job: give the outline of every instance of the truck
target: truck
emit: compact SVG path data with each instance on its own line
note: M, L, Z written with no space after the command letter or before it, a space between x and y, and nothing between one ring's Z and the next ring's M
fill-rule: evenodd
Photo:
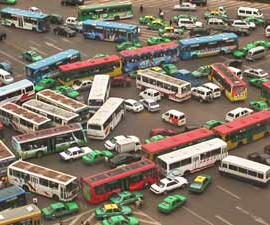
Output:
M119 153L133 152L137 152L137 151L141 150L142 146L139 138L134 136L129 137L131 138L124 139L119 140L116 142L115 151Z

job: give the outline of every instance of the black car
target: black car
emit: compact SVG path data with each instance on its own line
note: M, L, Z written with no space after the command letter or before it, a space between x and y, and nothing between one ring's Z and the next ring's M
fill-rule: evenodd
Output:
M242 28L230 26L226 26L222 28L221 31L223 32L234 33L240 36L248 36L250 34L250 30Z
M63 16L56 14L51 14L50 17L50 23L53 24L60 25L64 23L64 19Z
M63 26L57 26L59 27L55 27L53 30L53 32L57 35L68 37L74 37L76 35L76 31L73 30L67 27Z
M75 5L73 6L79 5L83 5L84 4L84 0L62 0L61 3L61 5L67 6L68 5Z
M7 36L6 33L0 30L0 41L4 40L4 38L5 40Z
M127 164L141 160L141 154L137 153L121 153L108 160L108 163L111 168L114 168L123 164Z
M196 27L198 28L193 28L191 29L189 34L191 38L192 37L195 37L206 36L211 34L211 29L210 29L206 27Z
M270 166L270 155L265 153L258 153L257 152L249 154L247 158L250 160Z
M234 67L240 69L241 69L243 61L242 63L242 60L232 59L230 60L225 61L225 64L230 67Z

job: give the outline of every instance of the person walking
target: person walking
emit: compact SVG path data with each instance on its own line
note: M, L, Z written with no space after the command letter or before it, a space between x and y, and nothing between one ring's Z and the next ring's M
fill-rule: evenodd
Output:
M164 18L164 12L160 9L159 17L163 20Z
M144 12L143 11L143 6L141 2L140 7L140 13Z
M170 26L172 26L172 22L173 24L172 20L171 18L169 22Z

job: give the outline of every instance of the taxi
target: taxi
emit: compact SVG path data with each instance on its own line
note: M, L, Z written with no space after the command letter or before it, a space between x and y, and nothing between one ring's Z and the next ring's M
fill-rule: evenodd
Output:
M130 207L117 205L118 204L105 204L104 206L96 209L95 211L95 215L97 219L102 219L107 218L112 216L123 215L128 215L132 213L132 211Z
M209 175L201 175L197 176L191 184L189 188L189 191L195 193L201 193L205 191L208 186L212 183L212 177Z

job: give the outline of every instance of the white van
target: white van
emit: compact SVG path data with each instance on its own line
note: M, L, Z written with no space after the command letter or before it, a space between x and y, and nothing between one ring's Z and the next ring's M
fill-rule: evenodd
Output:
M217 98L221 97L221 90L219 86L211 82L209 82L202 85L202 87L204 87L212 91L213 95L213 98Z
M199 100L201 102L212 102L214 97L212 91L205 87L201 86L197 87L192 87L191 90L192 97Z
M159 91L149 88L145 90L141 92L140 92L139 96L143 98L144 99L151 99L157 101L161 100L161 95Z
M225 117L225 121L230 122L235 120L241 117L243 117L251 114L252 112L253 114L253 110L249 108L239 107L235 109L230 111L227 113L226 113Z
M162 114L162 118L164 122L165 121L169 123L177 126L181 126L186 124L186 117L184 113L173 109L171 110L170 110Z
M246 7L239 7L237 12L237 16L240 18L246 17L250 17L263 18L264 16L261 10L256 8Z
M249 50L248 51L246 57L246 59L252 61L262 58L266 56L266 48L263 47L263 46L260 46L253 48Z
M13 76L8 72L6 70L0 69L0 83L2 83L6 85L12 83L14 80Z
M270 25L268 25L265 29L265 35L266 37L270 37Z
M243 74L241 70L237 68L233 67L228 67L233 73L241 79L243 79Z
M135 136L129 136L129 138L117 140L115 144L115 151L118 153L135 152L141 150L142 146L139 138Z

